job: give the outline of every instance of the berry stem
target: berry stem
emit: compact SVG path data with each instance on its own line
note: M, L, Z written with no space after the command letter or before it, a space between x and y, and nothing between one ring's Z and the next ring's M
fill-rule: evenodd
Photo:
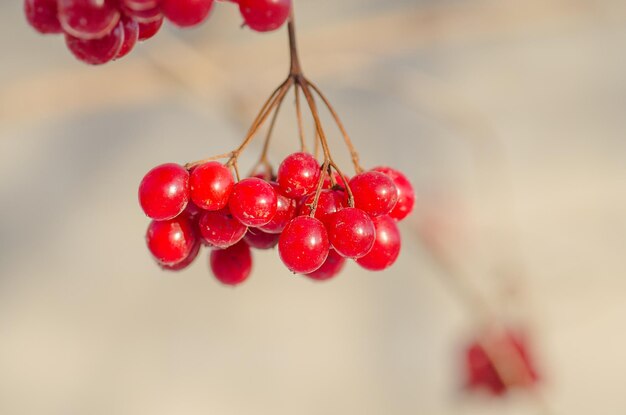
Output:
M274 112L267 131L261 155L258 161L252 170L254 172L261 164L265 167L266 172L271 178L272 174L272 168L267 156L274 128L283 102L287 92L289 91L292 85L290 83L286 88L285 95L279 98L275 107Z
M216 159L229 158L225 165L233 169L239 182L240 178L237 162L239 155L250 143L269 116L273 114L265 139L261 155L253 170L262 165L270 175L272 169L267 157L272 136L281 106L288 91L295 86L295 102L301 151L306 152L307 148L305 140L300 99L300 89L306 100L315 124L315 131L314 150L316 159L321 146L323 154L323 165L312 208L311 215L314 215L326 175L329 175L332 187L336 185L336 181L332 173L332 169L339 174L348 195L348 206L354 207L354 197L346 178L332 157L328 143L320 118L317 105L312 90L320 97L333 117L340 130L349 149L356 172L359 173L363 171L359 163L359 156L335 110L319 88L304 77L298 54L296 37L294 12L292 7L288 22L288 32L290 56L290 71L286 79L276 88L265 102L252 124L242 143L236 149L229 153L194 162L188 163L185 167L190 168Z
M348 195L348 206L354 207L354 197L345 176L332 158L326 137L324 132L315 101L307 82L305 79L298 79L304 95L307 101L313 117L319 141L323 151L324 157L324 165L327 169L323 169L323 173L320 177L320 181L324 181L324 174L330 174L327 170L329 166L333 168L341 177ZM315 199L317 199L322 186L319 184ZM316 207L316 203L312 210L313 212Z
M316 159L319 157L319 153L320 147L319 142L320 144L319 135L317 132L317 130L314 130L314 155Z
M189 169L207 162L222 159L228 158L228 162L224 163L230 167L235 163L240 154L247 146L260 128L271 112L282 100L293 83L293 79L289 77L276 88L265 102L251 126L246 137L240 146L231 152L188 163L184 166Z
M233 151L233 154L229 163L237 159L239 155L247 146L252 140L259 129L272 111L282 100L293 83L293 79L289 77L278 87L266 102L259 114L253 123L245 139L237 149Z
M298 54L296 39L295 28L294 8L292 4L292 6L288 22L288 34L289 38L290 58L290 77L302 77L302 71Z
M349 136L338 114L333 107L329 101L319 88L313 83L307 79L305 81L311 88L322 100L330 113L334 119L343 136L345 142L350 152L355 171L358 174L364 171L361 166L359 161L359 157L358 153Z
M301 149L302 152L307 152L307 148L305 138L303 126L300 97L300 87L298 83L296 83L295 88L295 101L296 113Z
M231 164L232 167L235 173L236 179L238 183L241 179L240 180L240 175L238 167L238 166L236 158Z
M328 173L330 165L328 160L325 160L321 168L321 173L316 189L315 195L310 207L312 208L309 215L311 217L315 217L315 215L319 201L320 196L325 176Z
M188 170L192 169L192 168L205 163L222 159L226 159L232 157L233 153L234 152L228 152L230 153L226 153L214 156L197 161L186 163L184 167Z

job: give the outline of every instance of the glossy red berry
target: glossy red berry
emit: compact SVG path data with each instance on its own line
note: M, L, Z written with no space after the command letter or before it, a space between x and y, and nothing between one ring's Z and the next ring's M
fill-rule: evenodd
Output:
M277 195L277 209L276 213L269 223L260 227L264 232L276 234L282 232L289 222L296 216L297 210L297 205L296 201L279 193L278 183L272 182L271 184Z
M58 13L57 0L24 0L24 11L27 19L30 25L39 32L43 34L54 34L63 32L58 17Z
M317 206L314 217L326 224L329 216L337 212L344 207L347 206L344 192L335 190L325 189L320 192ZM315 194L311 194L302 200L298 211L298 215L310 215L315 196Z
M102 65L114 59L118 54L122 47L124 40L124 30L121 22L110 32L101 38L86 40L82 39L66 34L65 38L67 47L78 60L91 65Z
M190 192L191 198L196 205L203 209L213 211L222 209L227 206L229 198L235 184L234 179L229 169L221 163L213 161L198 166L193 169L190 175Z
M376 232L376 237L374 245L368 254L356 260L359 265L366 269L374 271L380 271L389 267L395 262L399 254L401 247L401 237L395 221L387 215L372 218Z
M401 172L395 169L388 167L377 167L372 170L377 171L385 174L392 179L397 189L398 195L398 199L396 204L392 211L388 214L397 221L400 221L410 214L413 209L415 201L415 195L413 187L405 175Z
M146 240L149 250L157 261L163 264L172 266L178 264L188 258L198 241L191 222L188 217L182 215L177 218L165 221L152 221L149 226L146 235Z
M229 200L229 207L232 215L245 225L254 227L263 226L270 222L276 213L277 209L277 197L276 193L270 184L261 179L255 178L246 178L235 184Z
M92 39L98 39L108 35L116 26L120 19L120 14L113 0L58 0L58 16L65 33L73 37L85 40Z
M155 220L166 220L171 219L177 216L184 210L188 203L189 197L189 173L185 168L177 164L172 163L168 163L156 167L149 171L144 177L139 187L139 200L142 208L147 216Z
M396 187L391 178L380 172L369 171L356 175L351 179L349 184L354 197L354 205L372 216L384 215L390 213L397 202L398 196L398 192Z
M215 277L222 283L226 285L237 285L243 282L249 277L252 267L252 257L250 247L243 241L223 250L217 249L211 251L210 258L210 267Z
M153 37L159 31L162 26L164 18L162 16L161 18L152 22L148 23L142 23L138 22L139 28L139 41L144 41Z
M307 216L299 216L292 220L283 231L280 237L278 246L280 258L283 262L292 272L306 274L310 273L320 268L326 260L330 248L327 232L322 222L317 219Z
M263 32L271 31L276 29L283 25L287 19L290 13L292 0L238 0L241 13L247 26L256 31Z
M267 233L257 228L249 228L248 231L244 237L244 239L249 246L256 249L263 250L272 249L277 245L279 240L280 234L274 233Z
M285 158L278 168L277 179L281 193L292 198L298 198L307 195L316 189L320 175L320 167L318 161L310 154L301 152L299 153L294 153Z
M180 27L189 27L194 26L204 21L209 15L213 6L214 0L161 0L161 4L162 12L169 21Z
M201 214L198 224L199 231L203 239L211 246L218 248L226 248L235 244L243 238L248 228L231 215L227 209L215 212L205 212Z
M346 259L340 255L334 250L330 249L327 259L321 267L315 271L304 275L314 280L321 281L330 279L339 274L345 265Z
M119 51L114 59L119 59L127 55L134 47L138 40L139 31L139 27L136 21L130 18L124 17L123 16L122 21L124 32L124 40L120 50Z
M119 5L132 10L140 10L138 11L151 9L159 6L160 0L119 0Z
M184 214L188 215L190 217L195 217L204 212L205 211L197 207L190 199L184 211Z
M197 241L187 258L180 262L174 265L169 265L158 263L160 267L164 270L169 271L180 271L187 268L194 262L198 255L200 251L202 244L200 241Z
M369 253L373 246L376 238L376 231L372 219L364 212L357 208L350 208L348 207L330 215L326 223L331 244L336 251L341 255L348 258L360 258Z
M124 3L121 7L123 14L128 17L131 18L139 23L149 23L154 22L163 18L163 15L161 11L161 7L157 4L151 7L141 8L132 8L125 4Z

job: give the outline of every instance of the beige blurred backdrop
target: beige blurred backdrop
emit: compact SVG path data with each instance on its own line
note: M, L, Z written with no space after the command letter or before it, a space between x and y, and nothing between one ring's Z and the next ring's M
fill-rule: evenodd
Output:
M273 252L255 253L253 276L237 289L223 288L210 276L205 253L190 269L179 274L164 274L150 259L142 239L148 222L137 205L136 187L146 170L165 161L185 162L228 151L237 145L266 96L287 74L286 32L261 35L239 29L240 19L233 5L218 4L210 20L200 28L184 31L168 28L122 61L94 69L74 61L59 37L39 37L24 23L19 0L0 3L0 415L340 414L618 414L626 411L626 334L626 139L626 3L620 0L419 0L295 0L298 32L305 73L322 87L341 114L366 166L390 164L406 172L416 187L419 209L401 225L405 245L396 266L383 273L369 273L352 264L336 279L320 285L288 273ZM461 393L461 348L476 327L476 311L458 289L459 281L479 293L499 318L527 327L543 378L539 397L521 392L496 401ZM298 148L293 109L285 110L277 126L272 161ZM350 160L329 117L325 118L333 148L347 171ZM256 143L241 158L249 168L260 148ZM434 240L445 254L445 262L427 245Z

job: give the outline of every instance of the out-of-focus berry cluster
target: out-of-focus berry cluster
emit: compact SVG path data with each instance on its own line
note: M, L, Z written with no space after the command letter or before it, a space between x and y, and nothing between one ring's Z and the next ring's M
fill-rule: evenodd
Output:
M100 65L126 56L135 46L137 42L146 40L154 36L160 29L165 18L178 27L193 27L203 22L209 17L215 0L24 0L25 14L30 25L42 34L63 34L68 48L79 60L92 65ZM231 2L238 3L245 24L253 30L262 32L274 30L282 26L288 18L291 8L291 0L240 0Z

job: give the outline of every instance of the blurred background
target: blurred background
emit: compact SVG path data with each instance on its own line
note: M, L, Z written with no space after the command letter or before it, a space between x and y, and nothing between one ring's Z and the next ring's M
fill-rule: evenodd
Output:
M0 3L0 413L8 415L213 414L562 414L619 413L626 410L626 334L626 261L626 3L619 0L393 0L295 1L300 52L306 74L323 89L341 115L367 167L390 164L409 175L419 197L414 215L402 223L403 252L393 269L372 274L351 263L336 279L320 284L288 273L274 252L255 252L253 276L237 289L224 288L210 275L205 254L189 269L176 275L161 271L150 258L143 238L148 223L137 203L137 184L151 167L169 161L182 163L229 151L239 143L263 101L288 72L286 30L261 35L239 27L242 19L233 4L217 4L211 18L197 29L180 31L169 26L122 61L95 68L76 62L58 36L38 36L24 21L21 0ZM516 390L499 399L463 391L463 349L481 328L483 307L503 325L525 328L542 379L535 391ZM277 126L271 159L276 163L298 147L294 110L286 104ZM344 169L351 172L348 155L330 118L324 117L333 150ZM239 166L250 168L261 148L258 142L245 152Z

